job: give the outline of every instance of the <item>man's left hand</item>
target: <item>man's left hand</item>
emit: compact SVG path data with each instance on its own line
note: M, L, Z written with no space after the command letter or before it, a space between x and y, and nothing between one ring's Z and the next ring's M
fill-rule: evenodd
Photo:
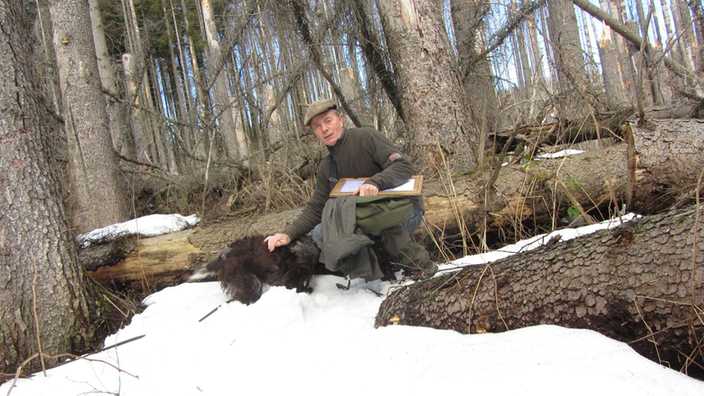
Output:
M367 196L377 196L379 192L379 190L375 185L371 184L363 184L357 188L352 195Z

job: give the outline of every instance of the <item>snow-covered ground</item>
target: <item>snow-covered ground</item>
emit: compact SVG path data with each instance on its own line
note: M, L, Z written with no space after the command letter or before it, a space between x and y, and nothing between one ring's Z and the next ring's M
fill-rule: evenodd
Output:
M0 395L61 395L118 394L123 396L260 394L265 395L421 395L451 393L487 395L704 395L704 383L647 360L626 345L589 330L567 329L555 326L539 326L495 334L464 335L451 331L397 325L374 329L374 319L382 299L366 288L387 293L390 283L354 281L350 290L339 290L335 284L343 280L330 275L313 277L311 294L299 294L281 287L270 288L256 304L247 306L237 303L224 304L227 299L216 282L184 284L157 292L145 299L146 310L133 318L131 324L104 342L108 346L139 336L143 337L120 346L59 367L17 382L12 390L10 381L0 387ZM483 263L535 247L551 236L542 236L484 255L469 256L440 267L446 270L459 266ZM562 240L609 226L603 224L562 231ZM216 307L221 307L207 318L202 319ZM142 221L140 233L148 222Z

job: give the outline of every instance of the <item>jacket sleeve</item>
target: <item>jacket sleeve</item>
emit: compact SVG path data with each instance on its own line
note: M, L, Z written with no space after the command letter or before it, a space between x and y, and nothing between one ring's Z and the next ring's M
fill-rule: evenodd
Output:
M367 128L369 136L365 139L364 148L368 154L373 157L375 162L379 164L383 170L370 178L367 182L375 185L381 190L395 187L404 183L413 176L414 169L412 163L381 133L371 128Z
M310 232L321 220L323 209L331 191L328 178L329 170L329 162L326 157L319 167L316 176L316 184L313 194L302 212L284 232L293 240L298 238Z

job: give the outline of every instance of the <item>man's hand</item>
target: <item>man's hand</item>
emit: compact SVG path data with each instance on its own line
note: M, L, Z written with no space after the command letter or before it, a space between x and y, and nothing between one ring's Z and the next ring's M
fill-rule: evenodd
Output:
M264 239L264 243L266 243L269 251L272 252L277 247L287 245L291 242L291 238L287 234L281 233L276 233L276 234L269 236Z
M353 195L366 196L377 196L379 192L379 190L375 185L366 183L361 185L353 192Z

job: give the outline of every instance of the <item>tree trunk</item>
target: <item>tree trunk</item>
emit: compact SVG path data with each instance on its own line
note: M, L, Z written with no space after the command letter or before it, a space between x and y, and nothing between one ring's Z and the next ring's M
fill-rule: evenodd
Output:
M195 134L194 138L195 144L195 149L194 154L199 157L204 158L208 155L209 140L211 125L210 118L206 116L205 110L207 107L207 96L204 91L204 85L201 78L202 74L198 62L198 55L196 49L196 39L191 31L191 26L186 11L187 9L185 0L181 0L181 7L184 13L184 24L185 30L188 40L189 57L191 64L195 98L194 108L191 112L191 116L193 125L197 125L199 117L203 127L203 132ZM189 81L186 77L185 81ZM196 5L199 4L196 0Z
M107 93L105 96L112 140L115 150L119 153L124 155L129 153L123 148L128 137L128 130L125 124L125 118L117 99L119 96L115 72L108 52L102 20L98 4L98 0L89 0L90 17L93 37L95 44L99 75L102 87Z
M573 118L579 115L584 115L587 108L582 95L589 89L588 78L585 72L585 63L580 42L578 27L574 6L571 2L560 0L548 0L550 38L555 56L555 66L558 76L559 88L558 111L562 117Z
M483 133L492 131L496 131L499 106L493 82L493 75L488 56L478 57L486 47L485 28L483 19L488 13L489 4L477 2L470 2L463 0L451 0L451 15L456 37L456 44L458 56L458 61L467 102L472 116L472 120L477 129Z
M201 3L209 50L210 79L214 79L214 95L217 105L215 113L219 116L221 121L220 128L220 132L225 142L229 158L234 161L238 161L249 156L249 154L241 123L239 112L235 109L228 93L226 78L222 71L215 68L216 61L220 54L220 50L217 29L217 27L209 0L201 0Z
M154 106L148 75L148 65L146 64L136 12L133 0L122 0L123 14L125 19L128 53L122 56L125 73L127 96L129 102L135 106L130 111L133 139L135 146L136 159L140 161L149 162L159 165L161 161L160 152L161 148L155 139L157 132L153 122Z
M62 102L55 53L52 40L53 36L53 31L48 6L46 0L37 0L37 18L38 30L37 35L42 45L43 61L38 63L39 76L43 79L44 93L45 97L50 101L50 105L56 114L62 114L61 106Z
M131 236L119 239L104 249L105 245L100 245L83 249L80 253L81 263L93 279L105 286L122 291L126 290L136 293L147 294L185 282L205 256L202 251L190 243L188 239L193 233L193 229L147 238L135 238Z
M164 17L164 22L166 26L168 43L169 43L169 58L171 82L168 86L173 87L172 94L175 110L176 118L179 124L174 129L177 133L177 146L183 147L189 152L193 153L193 148L189 138L192 134L189 123L185 102L186 98L183 87L186 81L181 81L181 73L179 73L174 47L174 34L172 30L171 18L166 8L166 4L165 0L161 0ZM185 167L183 164L184 160L178 160L181 170L192 174L194 170L191 160L186 162L192 165ZM177 29L177 25L173 26Z
M699 220L703 212L695 213L695 205L685 209L635 220L612 230L603 230L596 233L509 257L484 266L470 266L457 272L398 289L381 304L376 321L376 327L389 324L392 317L400 317L400 324L457 330L462 333L497 332L542 324L551 324L574 328L588 328L629 344L638 352L655 361L683 371L702 366L701 342L704 337L704 324L700 315L704 297L704 272L701 267L704 262L704 230Z
M638 48L642 45L642 40L640 36L602 10L592 4L587 0L572 0L574 3L594 17L600 20L610 27L615 32ZM704 83L699 76L669 57L664 57L663 61L669 69L683 79L688 81L686 85L680 84L677 88L689 97L701 100L704 96ZM649 54L653 52L652 46L646 43L646 50Z
M332 75L327 70L323 52L321 48L323 47L317 40L312 31L306 12L307 5L303 2L299 0L293 0L290 4L296 23L297 28L300 33L304 43L307 47L311 58L320 73L328 83L325 88L333 91L346 115L354 125L363 125L354 111L350 106L344 94ZM324 93L319 93L316 97L333 97L332 92L328 92Z
M682 54L683 54L684 66L691 70L694 70L693 51L692 43L696 43L694 39L694 27L689 12L687 1L677 0L673 0L671 1L675 22L675 32L678 36L681 34L678 45Z
M613 107L617 107L629 105L631 101L631 95L624 89L623 84L619 70L619 63L617 47L612 39L611 29L607 26L604 26L603 35L599 42L599 52L602 68L602 73L604 81L604 87L606 94L606 98Z
M103 320L96 309L96 295L78 264L76 247L57 187L59 183L52 164L47 155L47 146L50 135L48 116L39 86L31 51L31 38L22 1L0 0L0 27L3 33L0 37L0 106L3 110L0 116L0 199L0 321L0 372L6 373L13 372L26 359L39 352L50 355L70 352L81 353L96 341L96 325ZM40 367L39 360L34 358L25 368ZM58 42L59 46L76 44Z
M534 87L533 74L531 70L531 65L528 57L528 53L526 49L527 45L524 32L525 23L521 22L516 28L514 32L515 33L516 49L519 56L517 59L517 72L523 76L524 86L524 92L525 98L530 98L531 94L529 92ZM516 2L516 0L512 0L512 7L518 9Z
M409 139L414 145L407 151L416 166L416 171L428 175L436 175L446 168L451 172L476 168L476 154L479 144L479 135L470 125L466 101L457 64L444 28L442 0L381 0L377 2L390 54L394 67L406 124L409 131Z
M128 202L128 195L119 173L117 159L113 151L105 100L100 82L91 30L88 3L78 0L53 0L49 2L54 31L54 46L56 51L61 87L64 103L64 116L69 150L72 193L75 205L72 212L73 224L82 232L124 221L130 217Z
M363 54L369 66L374 72L389 101L390 101L400 119L404 121L405 117L398 91L398 87L393 75L393 73L387 65L380 41L379 35L374 28L374 24L367 11L364 0L351 0L351 10L355 20L358 39Z
M132 136L131 143L132 150L127 150L128 154L132 151L133 156L136 160L151 164L155 158L152 154L153 145L149 138L149 127L148 127L142 100L139 94L138 88L139 84L138 66L138 62L135 56L129 52L122 55L122 61L124 74L125 94L126 101L130 104L129 116L131 136Z

